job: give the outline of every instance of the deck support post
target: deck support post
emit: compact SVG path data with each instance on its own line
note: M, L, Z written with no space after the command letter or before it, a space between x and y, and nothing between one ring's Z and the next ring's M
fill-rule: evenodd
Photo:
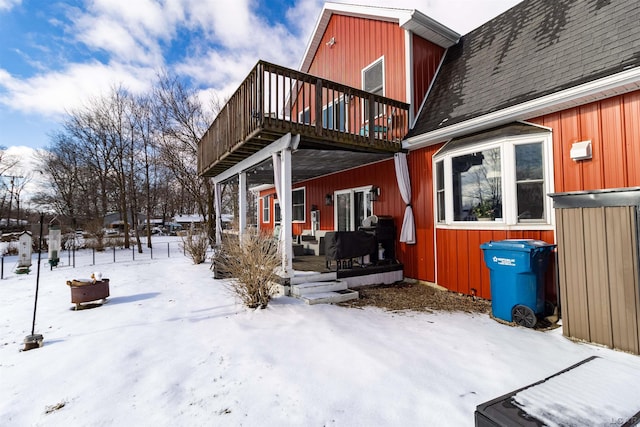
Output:
M246 232L247 222L247 179L246 172L243 171L238 174L238 186L239 208L239 237L241 243Z
M221 211L221 184L218 182L214 182L214 196L215 216L216 214L215 223L215 244L218 248L221 246L222 236Z
M290 147L286 147L280 152L281 170L281 181L282 191L280 203L281 213L282 241L282 245L281 249L282 253L282 273L284 278L288 278L293 277L293 267L292 269L293 255L292 226L292 187L291 164L291 154L292 152Z

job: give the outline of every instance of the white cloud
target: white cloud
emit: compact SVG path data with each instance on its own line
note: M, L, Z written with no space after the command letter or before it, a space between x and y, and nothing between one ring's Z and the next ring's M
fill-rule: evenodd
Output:
M14 7L21 4L22 0L0 0L0 11L8 11Z
M70 110L81 106L91 98L108 92L111 87L121 84L133 92L138 92L148 89L155 76L153 69L135 68L120 64L105 65L97 62L86 64L73 64L68 68L59 72L44 73L27 79L16 79L4 70L0 70L0 87L6 88L6 93L0 95L0 103L19 111L37 113L49 117L59 116Z
M155 70L166 68L189 77L200 88L209 88L217 91L221 98L232 94L259 59L295 68L299 63L323 3L321 0L298 0L292 8L280 11L283 22L274 24L266 20L257 0L221 1L217 0L89 0L86 9L67 8L67 17L71 22L65 31L75 39L76 49L102 52L108 58L102 63L96 60L88 62L69 62L65 68L57 70L38 69L38 74L25 78L14 76L0 68L0 103L21 112L55 116L82 105L91 97L107 92L110 87L121 84L134 92L148 88L155 78ZM393 7L417 9L461 33L466 32L516 3L516 0L453 1L447 0L395 0ZM186 30L193 35L190 44L169 63L163 50ZM349 2L386 7L388 0L349 0ZM0 11L19 4L20 0L0 0ZM459 12L463 2L465 13Z

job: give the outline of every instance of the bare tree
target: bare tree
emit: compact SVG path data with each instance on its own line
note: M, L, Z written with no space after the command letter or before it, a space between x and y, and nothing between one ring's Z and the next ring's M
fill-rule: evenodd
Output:
M171 171L182 189L191 200L197 212L206 219L208 235L212 238L215 234L213 184L211 179L197 176L197 157L198 143L221 106L217 99L211 100L212 111L209 115L199 100L195 90L189 89L176 77L165 74L160 76L154 94L156 101L156 118L162 137L159 147L161 159Z

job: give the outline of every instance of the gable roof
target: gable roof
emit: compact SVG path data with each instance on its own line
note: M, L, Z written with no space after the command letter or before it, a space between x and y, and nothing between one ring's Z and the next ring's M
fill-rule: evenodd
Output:
M334 3L325 3L319 16L304 54L300 66L300 72L308 72L316 52L321 42L332 15L336 14L397 23L401 28L408 30L437 45L447 48L458 42L460 35L454 31L416 10L368 6Z
M458 44L447 51L443 62L416 122L405 142L405 148L441 142L449 138L516 120L521 120L640 88L640 3L636 0L526 0L461 38Z

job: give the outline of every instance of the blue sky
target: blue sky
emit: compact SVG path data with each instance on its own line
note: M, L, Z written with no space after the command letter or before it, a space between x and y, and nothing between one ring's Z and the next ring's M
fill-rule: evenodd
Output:
M213 91L222 98L233 91L260 58L297 69L323 3L319 0L79 0L67 1L45 0L0 0L0 147L25 146L42 149L49 145L49 135L59 127L68 112L117 85L122 85L135 92L148 90L158 71L163 68L182 76L205 94ZM394 0L393 7L416 9L456 31L463 34L516 4L519 0ZM347 3L389 7L389 0L351 0Z

